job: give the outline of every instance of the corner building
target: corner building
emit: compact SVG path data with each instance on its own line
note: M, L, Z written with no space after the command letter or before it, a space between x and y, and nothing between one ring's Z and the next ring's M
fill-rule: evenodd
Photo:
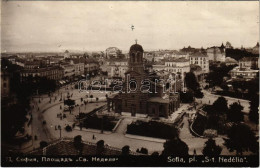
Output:
M128 69L125 73L125 82L123 86L123 92L111 96L107 98L107 103L108 111L112 110L117 113L127 112L132 114L130 115L135 116L138 114L142 114L147 115L153 117L166 117L166 118L179 108L180 104L180 98L178 93L163 93L163 87L160 83L156 83L150 79L149 74L144 68L143 55L144 51L141 45L135 44L130 47L128 65ZM149 86L149 91L144 92L144 90L148 90ZM150 81L148 83L144 81Z

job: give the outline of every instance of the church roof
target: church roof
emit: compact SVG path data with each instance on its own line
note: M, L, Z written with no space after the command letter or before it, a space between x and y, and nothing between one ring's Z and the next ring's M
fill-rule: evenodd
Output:
M169 103L169 99L164 99L160 97L150 97L152 98L148 99L148 102L152 102L157 103L155 102L160 103Z
M141 45L137 44L135 44L130 47L130 51L138 51L143 52L144 51Z

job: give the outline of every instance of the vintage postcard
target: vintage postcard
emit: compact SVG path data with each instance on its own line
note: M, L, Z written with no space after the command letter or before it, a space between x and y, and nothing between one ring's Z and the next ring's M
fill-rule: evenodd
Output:
M44 167L48 166L63 167L74 166L78 167L103 166L126 167L130 166L169 167L226 167L230 166L251 167L259 167L259 15L259 1L22 1L6 0L1 2L1 167Z

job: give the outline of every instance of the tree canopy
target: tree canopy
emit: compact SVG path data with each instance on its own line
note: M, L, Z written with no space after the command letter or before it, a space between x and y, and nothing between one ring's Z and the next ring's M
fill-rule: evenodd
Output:
M201 93L200 85L197 81L195 74L192 72L188 72L190 73L186 73L185 78L186 87L191 90L192 90L192 93L193 91L195 97L198 98L202 98L204 96L202 92Z
M211 137L210 139L209 139L205 142L205 146L203 150L202 151L203 155L212 157L213 156L219 156L221 154L222 148L220 146L216 145L215 139L214 141Z
M244 121L244 115L242 111L245 108L239 104L240 103L234 102L235 103L231 104L227 114L227 118L231 121L236 122L236 123Z
M229 150L231 152L236 151L236 153L242 155L243 152L246 151L250 151L254 153L257 153L259 148L259 145L257 141L258 138L256 137L254 132L247 126L242 124L235 124L228 130L227 134L228 138L224 138L225 143L224 144Z
M162 151L162 155L166 155L170 156L168 155L181 156L187 156L188 154L189 149L187 144L179 138L175 138L173 139L167 140L164 144L164 150Z

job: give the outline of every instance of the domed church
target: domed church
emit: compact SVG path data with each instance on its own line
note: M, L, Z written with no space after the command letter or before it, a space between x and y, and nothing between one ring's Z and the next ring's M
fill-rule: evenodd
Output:
M163 117L167 118L175 111L179 108L180 104L180 98L178 93L163 93L163 87L160 83L156 83L150 79L149 74L144 67L144 61L143 59L144 51L142 46L136 43L130 47L128 63L128 69L125 73L125 80L122 91L114 95L109 96L107 99L107 108L109 112L112 110L116 113L130 113L132 117L140 114L147 115L153 117Z

